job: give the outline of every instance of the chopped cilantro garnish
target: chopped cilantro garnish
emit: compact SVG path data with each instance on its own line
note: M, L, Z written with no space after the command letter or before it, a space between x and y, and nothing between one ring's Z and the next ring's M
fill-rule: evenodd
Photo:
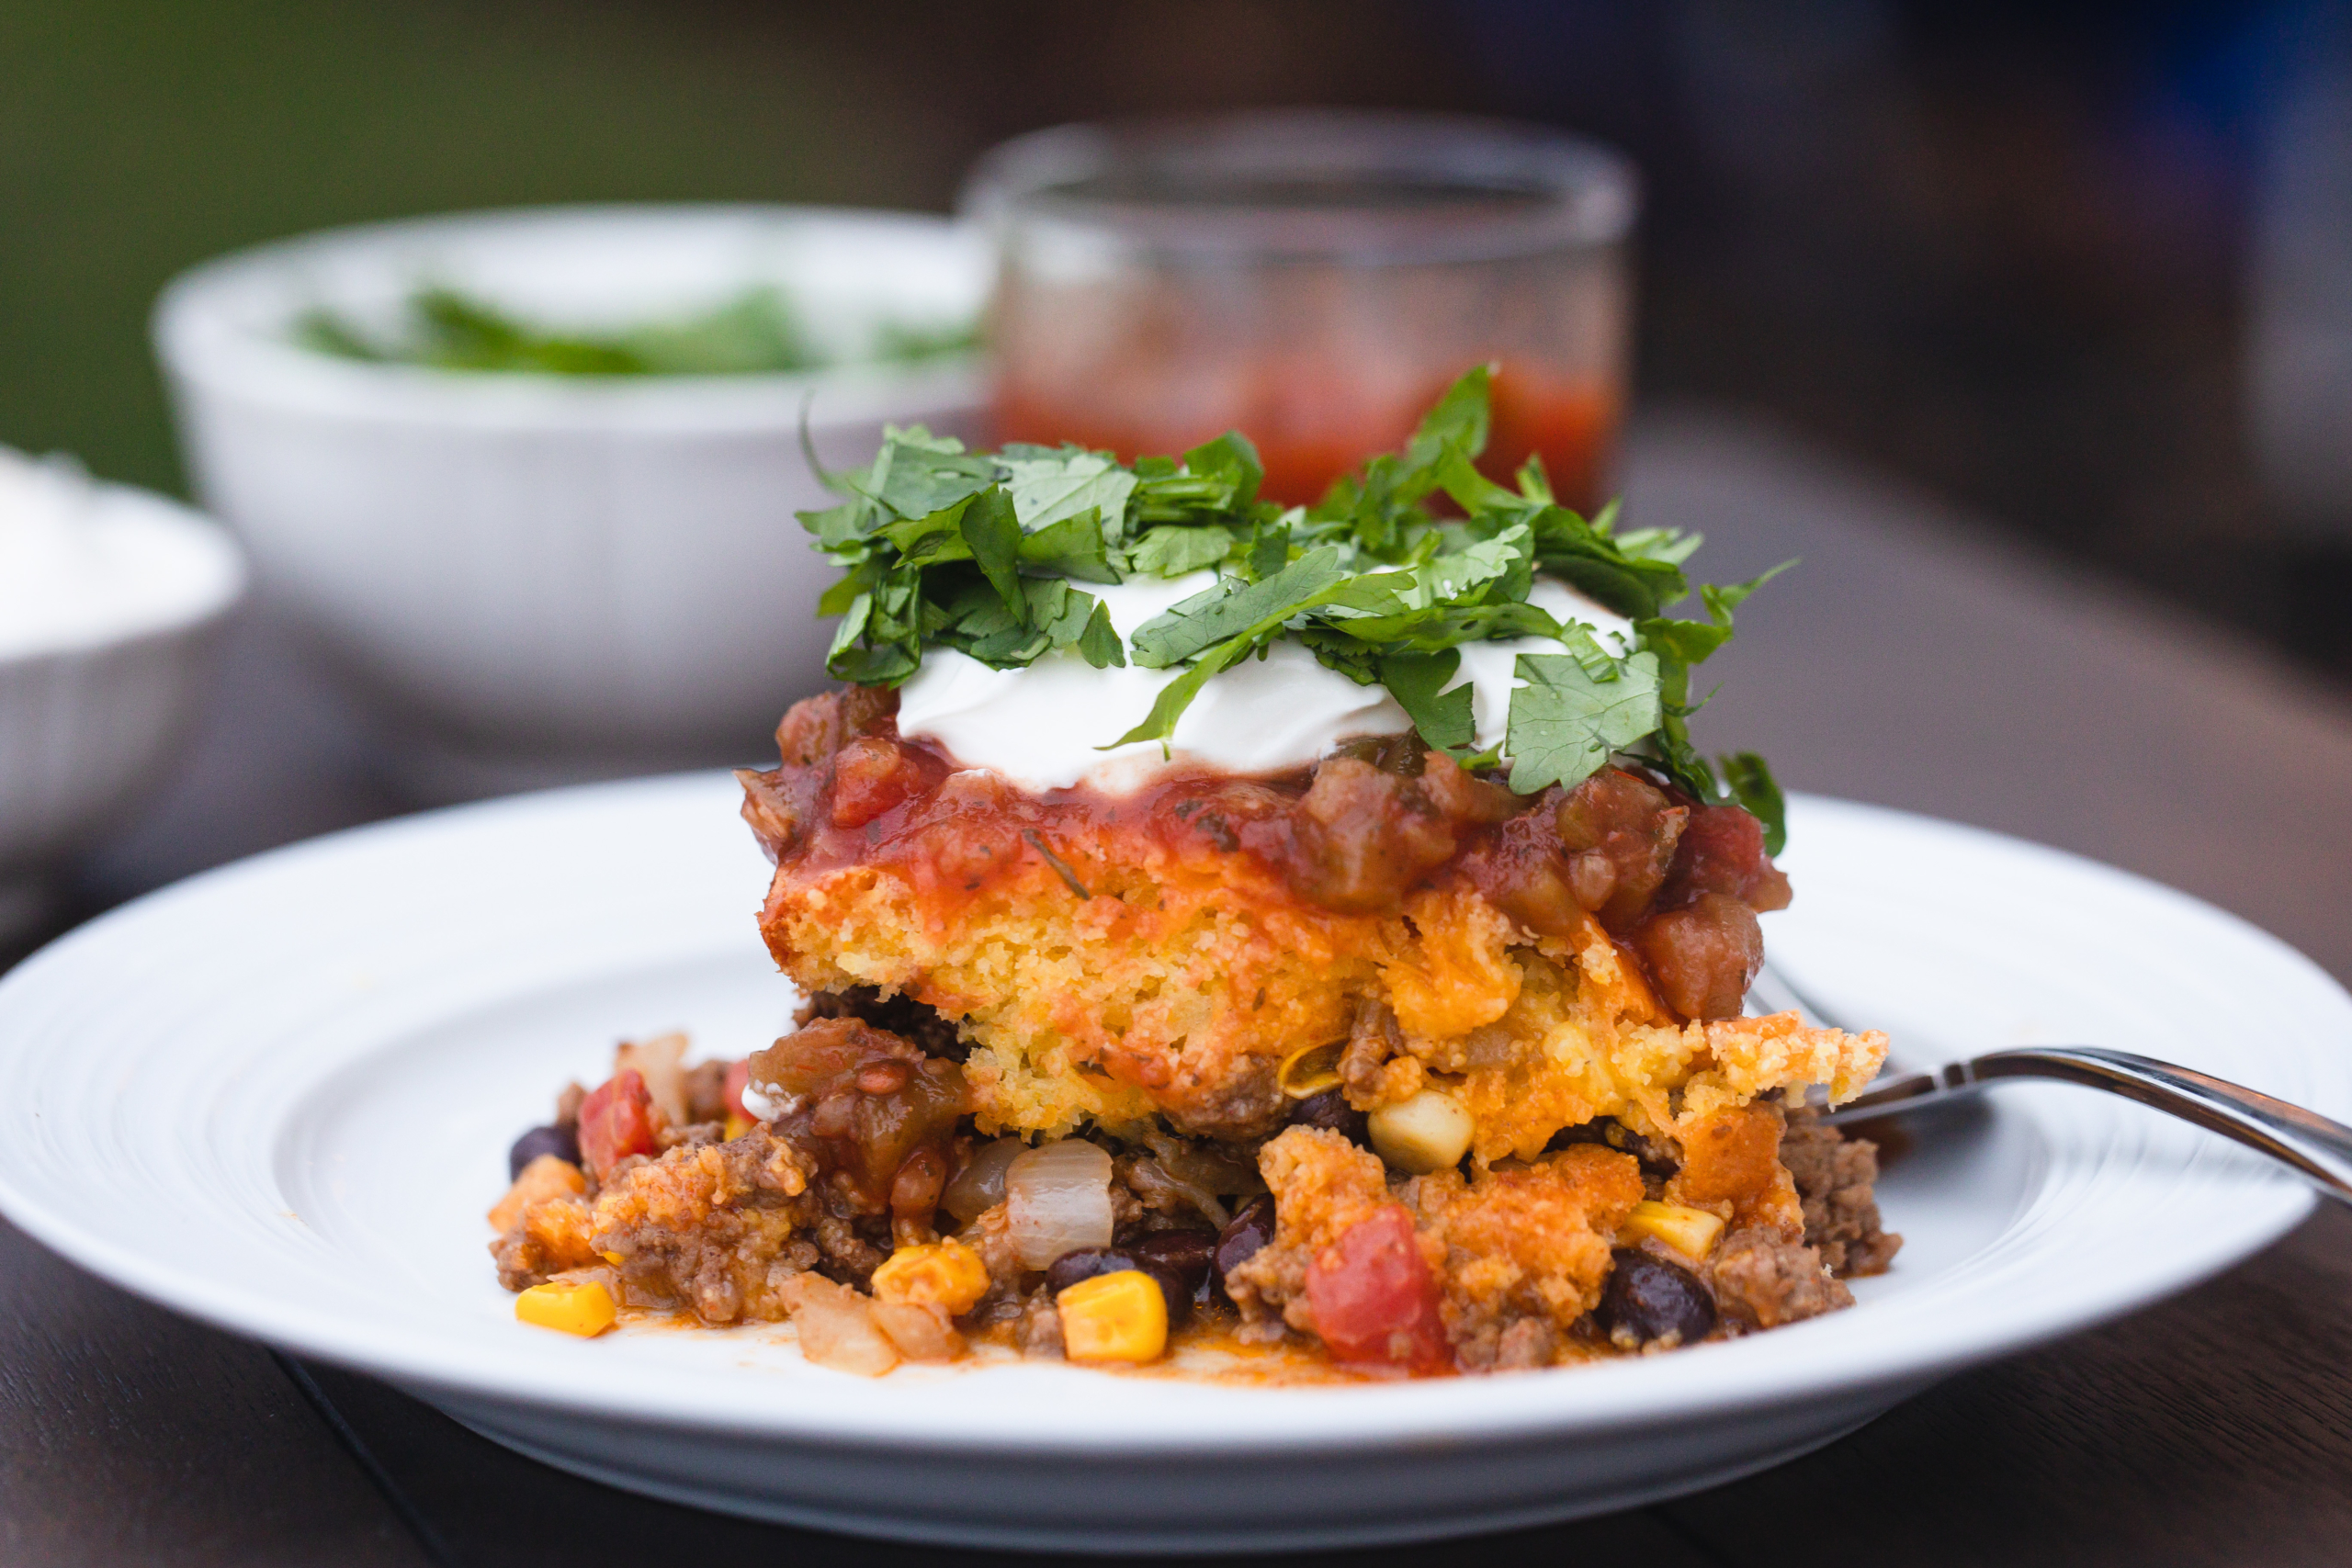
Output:
M997 668L1015 668L1065 648L1093 664L1179 670L1141 725L1105 744L1169 739L1187 705L1216 674L1281 638L1295 641L1351 680L1385 685L1427 740L1471 767L1505 766L1514 791L1575 784L1618 754L1641 760L1703 801L1736 800L1764 819L1774 850L1783 835L1781 794L1761 759L1748 752L1723 760L1724 780L1690 743L1690 671L1732 637L1734 609L1764 581L1698 590L1705 619L1674 619L1664 612L1691 593L1682 565L1702 541L1668 527L1618 532L1613 504L1590 520L1556 502L1535 460L1506 488L1476 468L1487 437L1488 368L1478 367L1449 389L1400 452L1375 457L1312 508L1285 508L1257 499L1263 470L1249 440L1234 432L1176 457L1145 457L1127 467L1100 451L1014 445L983 455L917 429L890 429L872 466L842 478L847 500L800 519L845 575L821 601L824 613L842 616L828 668L842 680L893 686L916 672L926 649L954 649ZM1560 651L1520 654L1500 750L1477 751L1470 686L1456 682L1464 644L1533 636L1557 639ZM1214 568L1219 581L1120 639L1089 585L1181 576ZM1634 624L1632 647L1618 647L1528 601L1542 576L1562 580ZM1462 515L1435 516L1426 502L1442 493Z

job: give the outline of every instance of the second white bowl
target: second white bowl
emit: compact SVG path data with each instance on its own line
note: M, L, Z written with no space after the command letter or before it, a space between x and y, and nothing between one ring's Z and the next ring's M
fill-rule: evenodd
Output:
M313 305L380 321L421 281L447 282L531 317L622 325L707 306L756 283L781 285L820 342L856 343L880 321L937 326L973 317L989 286L985 246L947 220L915 215L772 206L538 209L340 230L239 254L184 274L160 299L154 326L198 490L251 546L265 589L312 633L331 660L407 723L410 782L438 795L751 755L788 702L825 683L816 597L831 576L793 513L831 501L801 452L801 419L827 468L863 464L888 422L975 435L982 406L979 378L970 362L856 367L787 376L583 378L461 372L338 360L292 343L290 323Z
M0 946L46 913L46 878L61 861L84 849L171 780L170 769L190 731L211 676L218 633L244 590L246 572L240 550L216 524L164 497L120 486L78 486L76 539L98 581L82 586L84 612L35 630L20 618L0 627Z

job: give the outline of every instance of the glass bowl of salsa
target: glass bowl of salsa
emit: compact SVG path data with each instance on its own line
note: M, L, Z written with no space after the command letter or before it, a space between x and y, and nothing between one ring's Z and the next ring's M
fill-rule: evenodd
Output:
M1236 427L1254 438L1267 471L1262 493L1283 503L1310 503L1363 453L1400 445L1423 410L1470 364L1495 361L1492 435L1482 465L1499 479L1538 456L1561 502L1589 511L1606 497L1624 395L1630 291L1625 254L1638 199L1631 164L1600 145L1544 128L1448 117L1337 111L1286 111L1057 128L1016 138L984 156L967 183L961 206L992 235L1000 263L989 328L997 360L992 408L1002 440L1075 443L1120 454L1175 453Z

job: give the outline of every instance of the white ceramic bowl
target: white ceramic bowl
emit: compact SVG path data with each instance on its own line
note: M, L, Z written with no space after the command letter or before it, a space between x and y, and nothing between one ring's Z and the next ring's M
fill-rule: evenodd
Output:
M781 207L557 208L448 217L329 231L215 260L175 280L160 299L153 327L199 493L250 545L266 591L311 633L324 653L413 732L401 748L413 785L433 795L752 755L790 700L821 684L826 634L813 609L831 570L811 551L795 510L831 504L798 441L804 405L815 450L829 469L868 461L887 422L975 434L981 386L970 361L851 367L804 375L596 378L468 373L338 360L288 341L293 318L321 303L368 322L388 321L420 281L445 281L537 320L619 327L707 307L758 283L781 285L812 335L832 346L863 343L881 320L935 326L971 319L989 286L986 246L948 220L912 214Z
M0 626L0 940L40 917L44 874L119 818L165 779L165 765L187 736L210 671L214 637L246 585L243 556L222 528L187 507L143 491L104 485L91 488L81 525L89 550L104 567L107 588L80 627L21 639Z

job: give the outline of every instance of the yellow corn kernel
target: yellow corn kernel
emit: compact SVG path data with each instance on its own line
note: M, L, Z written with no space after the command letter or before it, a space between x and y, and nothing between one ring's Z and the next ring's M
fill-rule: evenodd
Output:
M968 1312L989 1291L991 1280L978 1252L960 1242L949 1240L900 1247L873 1272L871 1292L878 1303L941 1306L952 1316Z
M1645 1200L1635 1203L1619 1232L1620 1244L1628 1244L1645 1238L1655 1239L1694 1262L1706 1259L1725 1223L1713 1213L1686 1205Z
M1158 1281L1151 1275L1132 1269L1097 1276L1066 1289L1057 1298L1066 1356L1075 1361L1149 1362L1164 1353L1169 1331L1166 1298Z
M1337 1065L1347 1043L1335 1042L1296 1050L1284 1058L1277 1071L1277 1082L1283 1093L1290 1099L1303 1100L1340 1085Z
M1470 1147L1475 1132L1474 1119L1458 1099L1438 1089L1424 1089L1404 1101L1374 1109L1366 1119L1373 1147L1388 1165L1412 1174L1424 1174L1455 1166Z
M556 1281L533 1286L516 1295L515 1316L524 1323L582 1337L595 1337L614 1325L617 1314L611 1295L600 1281Z

